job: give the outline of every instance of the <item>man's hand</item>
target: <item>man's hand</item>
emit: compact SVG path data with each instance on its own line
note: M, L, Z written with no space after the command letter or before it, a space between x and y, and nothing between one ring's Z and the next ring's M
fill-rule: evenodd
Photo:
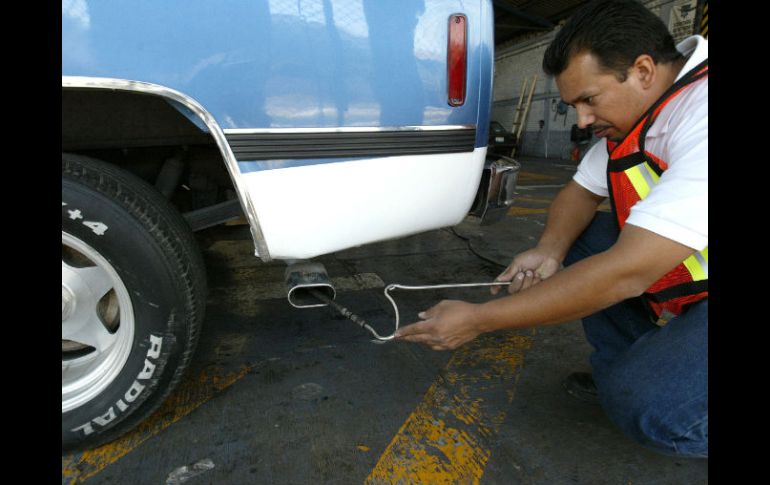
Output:
M570 180L558 194L549 208L545 229L536 247L517 255L507 269L497 277L495 281L511 281L507 291L512 294L531 287L552 276L559 271L562 261L571 245L590 224L600 203L604 201L606 197L595 194L584 188L574 180ZM500 290L500 286L493 286L490 292L495 296Z
M395 339L420 343L430 346L434 350L447 350L454 349L482 334L478 324L477 305L461 301L444 300L426 311L419 313L420 322L405 326L397 330Z
M545 251L537 247L519 254L514 259L507 269L496 278L495 281L512 281L508 288L508 292L512 294L528 288L553 275L560 269L560 262ZM491 288L491 294L496 295L499 291L501 286L495 286Z

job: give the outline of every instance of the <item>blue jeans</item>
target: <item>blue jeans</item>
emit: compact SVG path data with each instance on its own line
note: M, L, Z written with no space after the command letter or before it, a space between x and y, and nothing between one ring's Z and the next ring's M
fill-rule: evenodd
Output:
M664 454L691 457L708 457L708 299L700 301L662 327L655 325L650 319L640 299L634 297L583 319L583 326L587 339L594 349L590 361L601 404L608 416L626 435L646 447ZM593 221L573 245L564 261L565 266L607 249L615 243L618 233L611 213L598 212Z

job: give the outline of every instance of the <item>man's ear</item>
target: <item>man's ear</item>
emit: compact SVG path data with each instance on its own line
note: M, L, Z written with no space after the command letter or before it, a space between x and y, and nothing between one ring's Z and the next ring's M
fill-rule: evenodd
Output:
M642 54L637 57L631 67L631 76L634 76L642 88L649 89L654 83L658 74L657 66L652 57L647 54Z

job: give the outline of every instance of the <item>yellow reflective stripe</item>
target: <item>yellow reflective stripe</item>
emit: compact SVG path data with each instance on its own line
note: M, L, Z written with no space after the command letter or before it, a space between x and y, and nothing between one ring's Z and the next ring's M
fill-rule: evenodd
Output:
M643 199L649 194L652 186L658 183L659 177L646 162L645 163L637 165L628 169L624 172L633 186L640 198Z
M647 173L649 176L650 185L654 185L658 183L660 178L660 177L651 167L648 163L645 163L644 166L646 169Z
M659 175L655 173L648 163L645 162L628 169L624 172L633 186L641 200L645 198L649 193L652 187L659 182ZM684 266L686 267L694 281L708 280L708 246L704 250L694 253L683 261Z
M708 280L708 247L701 251L694 253L683 261L683 263L688 270L694 281Z
M625 170L625 173L631 183L636 191L640 198L640 199L644 199L650 191L650 186L646 183L638 165Z
M708 246L701 251L694 254L700 265L704 275L704 279L708 279Z

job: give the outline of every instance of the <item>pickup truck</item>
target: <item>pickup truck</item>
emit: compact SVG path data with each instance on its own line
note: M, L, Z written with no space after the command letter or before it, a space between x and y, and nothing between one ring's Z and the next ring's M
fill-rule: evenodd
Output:
M513 159L486 156L493 81L493 13L491 1L403 0L244 0L235 2L118 0L100 2L62 0L62 452L95 447L119 437L151 414L178 384L193 355L206 308L206 272L194 232L238 218L247 220L257 259L287 262L287 275L305 274L296 269L318 255L458 224L470 213L483 222L497 220L511 201L518 166ZM309 282L334 297L323 268L315 266ZM320 300L308 301L289 284L287 291L294 307L316 306Z

